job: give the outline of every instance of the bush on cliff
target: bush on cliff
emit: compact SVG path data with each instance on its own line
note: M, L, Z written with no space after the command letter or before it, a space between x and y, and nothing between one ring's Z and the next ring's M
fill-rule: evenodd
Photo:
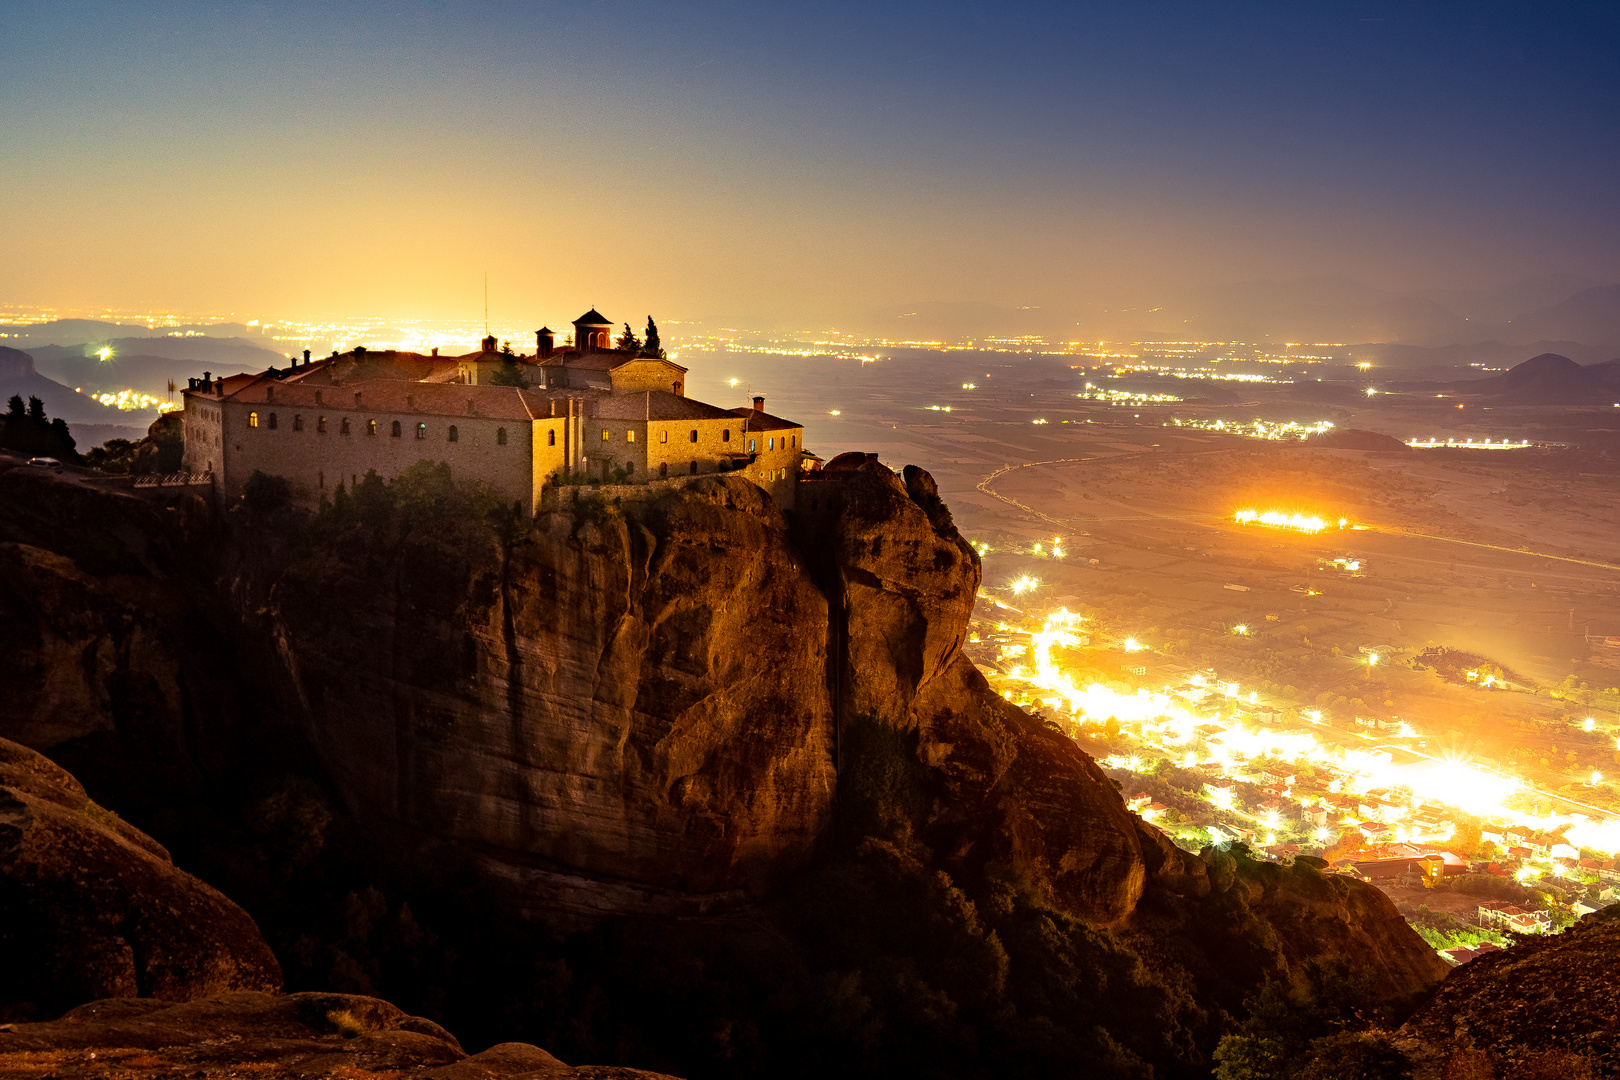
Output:
M1215 1051L1215 1080L1406 1080L1410 1075L1409 1064L1379 1025L1388 1020L1374 994L1368 976L1343 960L1332 963L1306 963L1299 984L1291 987L1273 980L1246 1003L1248 1016L1238 1033L1224 1037Z

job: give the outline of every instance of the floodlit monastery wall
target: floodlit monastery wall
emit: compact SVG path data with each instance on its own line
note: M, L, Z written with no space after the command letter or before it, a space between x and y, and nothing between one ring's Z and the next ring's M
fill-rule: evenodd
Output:
M414 412L378 413L327 407L308 410L227 401L219 404L224 418L223 434L231 452L226 456L227 467L215 486L226 497L236 497L254 470L288 479L295 500L314 502L341 482L352 485L370 469L389 479L422 460L447 462L457 479L486 481L502 498L532 503L532 444L534 435L554 428L561 445L565 418L537 422L479 417L443 417ZM249 415L258 412L259 426L250 426ZM450 427L456 427L457 441L449 441ZM400 436L392 436L394 422L400 425ZM502 446L498 434L504 429L506 440ZM270 415L276 416L276 427L270 428ZM375 434L370 434L369 421L375 421Z

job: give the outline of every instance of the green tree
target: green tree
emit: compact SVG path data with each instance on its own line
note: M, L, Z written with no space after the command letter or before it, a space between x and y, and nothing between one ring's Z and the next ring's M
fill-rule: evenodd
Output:
M523 387L528 385L523 369L518 363L515 356L508 350L503 352L501 365L491 373L490 380L492 385L515 387Z
M623 332L617 342L617 349L639 352L642 346L641 340L636 337L629 324L625 323Z
M666 358L666 351L662 348L659 332L653 319L649 314L647 321L645 342L640 353L641 357L662 359Z

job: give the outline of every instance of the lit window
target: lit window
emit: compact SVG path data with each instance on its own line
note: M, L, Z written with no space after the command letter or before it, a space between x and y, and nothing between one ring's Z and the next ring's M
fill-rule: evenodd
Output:
M248 421L248 426L251 428L257 428L259 425L259 414L255 411L249 412Z
M450 425L448 429L448 442L459 442L459 436L458 427L455 425Z
M501 445L503 446L507 444L507 433L505 427L497 428L496 439L497 445Z
M635 443L635 430L626 430L626 439L627 443Z
M377 433L377 425L376 420L372 419L367 421L367 434L374 437Z
M327 418L323 416L317 418L317 433L326 433L327 429Z
M668 433L666 429L665 431L660 431L659 436L660 434L659 440L661 444L667 444L668 438Z
M401 422L397 420L392 422L391 429L391 437L398 438L402 436L402 431Z
M604 428L601 432L601 438L603 442L608 442L610 438L610 433L608 429Z
M418 422L416 429L416 438L419 440L425 440L427 433L427 425L423 422Z

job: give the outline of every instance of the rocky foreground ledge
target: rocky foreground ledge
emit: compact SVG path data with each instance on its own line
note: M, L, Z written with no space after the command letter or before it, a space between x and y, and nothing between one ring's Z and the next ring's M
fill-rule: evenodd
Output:
M452 1035L430 1020L409 1015L383 1000L355 995L305 993L282 996L244 990L181 1003L144 998L114 998L86 1004L51 1022L0 1025L0 1076L65 1080L112 1077L341 1077L347 1080L414 1077L454 1080L501 1078L543 1080L656 1080L667 1075L611 1066L570 1067L540 1048L524 1043L503 1043L469 1056Z

